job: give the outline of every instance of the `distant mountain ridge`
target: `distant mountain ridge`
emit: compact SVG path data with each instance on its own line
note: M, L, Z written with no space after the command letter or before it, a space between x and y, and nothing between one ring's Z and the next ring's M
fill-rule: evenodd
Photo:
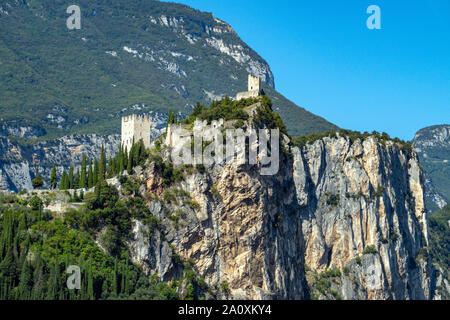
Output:
M413 140L413 144L419 155L420 162L424 169L426 174L426 201L429 211L433 212L444 207L448 203L450 203L450 125L445 124L427 127L422 129L417 132Z
M49 138L74 133L114 134L120 131L120 117L127 114L153 111L163 116L170 109L188 115L196 101L207 103L224 95L232 96L246 88L247 73L259 76L264 83L263 89L273 100L276 111L280 113L291 135L299 135L338 129L335 125L297 106L276 91L274 77L267 62L239 38L230 25L216 18L212 14L199 11L184 5L154 1L100 0L80 0L76 3L81 9L81 30L68 30L66 26L68 1L15 1L9 0L0 3L0 120L0 132L26 137L42 135Z

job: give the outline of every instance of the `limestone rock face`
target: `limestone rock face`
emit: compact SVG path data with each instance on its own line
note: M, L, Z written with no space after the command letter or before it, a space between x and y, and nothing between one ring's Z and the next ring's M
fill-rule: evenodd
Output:
M362 298L375 299L431 299L432 266L429 261L415 262L420 250L428 244L428 229L424 204L423 179L416 154L410 155L388 142L385 147L378 143L373 137L362 142L358 140L353 143L348 139L341 137L336 139L326 138L305 147L301 150L294 148L294 169L298 203L302 207L301 212L304 239L306 243L305 261L309 268L318 272L328 269L351 269L348 276L343 275L337 280L341 284L334 287L342 297L348 299ZM370 245L374 253L368 253Z
M68 170L69 166L79 167L81 164L83 153L90 159L98 157L102 144L104 145L107 157L114 156L119 147L120 141L120 135L101 136L94 134L89 135L74 135L66 136L53 140L43 141L30 145L22 145L12 141L8 138L0 136L0 190L10 190L19 191L32 189L31 181L39 171L44 176L44 188L48 186L51 170L55 163L58 176L61 176L63 170Z
M146 245L142 240L143 231L138 229L138 221L135 226L135 239L130 243L135 253L135 262L143 262L145 270L158 273L161 279L168 280L173 276L182 273L182 266L178 266L169 258L178 254L182 259L195 261L195 270L211 287L226 282L230 289L229 293L218 293L218 298L243 299L306 299L308 295L304 273L301 221L296 214L298 207L296 202L294 185L292 173L261 178L258 166L239 165L232 163L221 167L217 166L202 174L198 172L187 177L181 184L182 189L189 193L192 200L196 205L192 208L179 205L171 205L170 212L182 209L186 215L183 222L176 227L167 217L168 212L162 208L169 206L158 201L150 201L149 208L153 215L161 219L165 229L165 234L155 233ZM292 171L292 163L284 169ZM141 255L142 252L149 252L146 258Z
M363 141L338 138L324 138L302 148L292 148L290 155L282 153L279 173L272 176L261 176L259 165L230 163L190 174L176 186L191 196L191 206L179 201L165 202L161 197L151 200L148 206L153 215L161 220L162 228L153 231L151 237L140 222L135 222L134 239L130 243L135 260L149 273L157 273L161 279L167 280L182 276L183 266L178 261L192 261L194 271L212 288L219 288L213 297L225 299L306 299L310 298L329 299L432 299L434 292L434 271L431 261L420 258L420 252L428 243L428 226L425 218L423 178L415 152L410 154L388 141L384 146L371 137ZM154 170L149 166L141 175L152 187ZM172 215L181 210L183 214L176 224ZM219 286L225 282L230 290L222 293Z
M10 124L3 122L4 123L0 123L0 136L13 136L11 135L18 136L24 138L33 138L41 136L45 134L46 132L44 128L28 125Z

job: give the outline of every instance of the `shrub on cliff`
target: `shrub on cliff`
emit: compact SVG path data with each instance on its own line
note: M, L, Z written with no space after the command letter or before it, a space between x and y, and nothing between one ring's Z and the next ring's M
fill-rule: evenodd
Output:
M39 172L36 177L32 180L32 184L34 188L39 188L43 186L44 185L44 181L43 178Z

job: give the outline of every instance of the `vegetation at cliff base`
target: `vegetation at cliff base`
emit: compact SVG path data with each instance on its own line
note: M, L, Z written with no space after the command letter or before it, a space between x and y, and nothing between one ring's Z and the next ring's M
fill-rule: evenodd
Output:
M28 300L89 299L179 299L175 284L161 282L154 276L145 276L140 268L131 263L129 254L122 242L129 237L131 218L149 214L138 198L127 201L118 200L117 191L101 182L95 193L87 195L85 208L68 211L62 219L53 217L50 211L42 211L42 201L37 197L32 198L29 203L13 195L0 194L0 299ZM81 270L81 290L68 290L66 284L66 271L69 265L78 265ZM94 236L104 229L101 241L107 252L103 251L94 240Z
M416 259L424 259L431 258L440 268L440 275L448 282L450 282L450 209L450 205L448 205L428 217L430 243L428 248L423 248ZM447 291L445 284L441 283L441 286L436 289L441 294L443 299L450 299L450 292Z
M450 205L448 205L443 208L432 215L428 218L429 222L430 234L430 242L431 254L435 262L439 263L444 270L450 270Z

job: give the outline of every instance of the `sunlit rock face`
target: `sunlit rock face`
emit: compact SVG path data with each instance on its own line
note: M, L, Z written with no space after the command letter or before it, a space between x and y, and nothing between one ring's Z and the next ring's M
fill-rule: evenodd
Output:
M230 299L432 299L435 279L431 262L421 257L420 252L428 243L428 227L425 217L423 179L416 155L402 150L391 142L380 144L373 138L353 141L339 136L335 138L324 138L302 148L293 147L290 154L282 154L279 173L272 176L260 176L260 165L229 163L222 166L216 165L201 172L195 172L178 184L196 203L195 208L178 203L165 204L162 199L149 201L148 207L153 214L161 219L165 231L162 235L159 231L149 239L144 237L147 228L136 221L134 231L135 239L130 243L135 259L149 273L157 273L161 279L168 280L183 273L182 268L166 256L173 254L193 262L195 271L213 288L227 282L229 293L216 293L215 298ZM142 193L159 189L160 173L150 164L140 172L140 178L148 183L142 187ZM184 211L184 217L176 226L167 216L178 210ZM334 274L325 279L325 284L320 288L321 273L332 269Z

